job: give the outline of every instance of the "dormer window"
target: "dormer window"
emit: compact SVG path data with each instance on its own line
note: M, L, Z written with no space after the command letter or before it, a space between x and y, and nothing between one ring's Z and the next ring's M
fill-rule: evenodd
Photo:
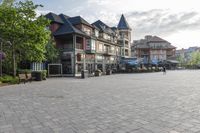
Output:
M88 35L92 34L91 33L91 30L87 28L83 27L83 31Z
M98 37L99 37L99 31L95 29L95 36Z

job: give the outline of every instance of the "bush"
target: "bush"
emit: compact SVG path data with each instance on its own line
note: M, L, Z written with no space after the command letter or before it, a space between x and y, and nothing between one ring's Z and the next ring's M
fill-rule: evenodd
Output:
M47 74L47 70L43 70L42 73L42 79L45 80L46 80Z
M101 76L102 73L100 69L96 69L98 70L95 70L95 76Z
M19 78L17 77L13 77L9 75L6 75L2 77L1 76L0 80L3 84L4 83L17 84L19 82Z
M30 74L31 72L31 70L29 69L19 69L18 72L18 74Z

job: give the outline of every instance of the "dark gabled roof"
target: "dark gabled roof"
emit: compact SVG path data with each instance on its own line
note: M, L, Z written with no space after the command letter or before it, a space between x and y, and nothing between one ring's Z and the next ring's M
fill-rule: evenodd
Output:
M81 31L76 28L67 20L66 20L64 24L61 26L60 26L58 30L53 33L54 36L62 35L75 33L78 34L88 36L83 32Z
M114 35L115 33L112 29L100 20L97 21L92 24L93 25L100 29L100 31L104 32L111 35Z
M94 25L100 29L102 28L100 27L111 28L108 26L100 20L99 20L95 22L91 25Z
M84 24L88 26L93 27L93 26L81 17L79 16L75 16L77 17L72 17L68 18L69 22L73 25L82 24Z
M54 22L62 24L64 23L61 18L57 15L51 12L47 14L46 13L45 17L53 22Z
M121 17L118 25L117 28L121 30L122 29L131 29L125 18L123 14L122 15Z
M92 23L93 28L94 28L99 31L101 30L96 26L93 24Z
M68 16L63 14L59 14L59 17L63 20L61 21L66 22L67 19L71 17Z

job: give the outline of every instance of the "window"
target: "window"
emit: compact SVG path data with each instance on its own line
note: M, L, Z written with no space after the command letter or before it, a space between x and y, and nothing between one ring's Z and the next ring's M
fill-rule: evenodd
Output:
M91 48L90 43L90 39L86 39L86 50L90 50Z
M98 51L103 52L103 44L99 44L99 48Z
M99 37L99 31L97 30L95 30L95 36L98 37Z
M95 44L95 40L91 39L91 50L95 50L96 48Z
M111 51L110 49L111 53L114 53L115 49L112 45L111 47Z
M104 33L103 36L104 39L107 39L108 37L108 35Z
M91 39L86 39L86 50L95 50L96 48L95 44L95 40Z
M87 35L90 35L91 34L91 30L87 28L84 27L83 30Z
M96 56L97 61L102 61L103 60L103 56L99 55Z

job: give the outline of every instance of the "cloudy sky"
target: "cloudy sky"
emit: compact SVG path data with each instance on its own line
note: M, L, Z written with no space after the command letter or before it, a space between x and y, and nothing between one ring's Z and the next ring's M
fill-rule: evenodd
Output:
M37 4L41 4L45 6L37 10L38 13L44 14L48 12L63 13L69 16L76 16L80 15L86 20L91 23L99 19L103 21L110 26L117 26L119 20L122 13L124 14L129 24L133 28L132 35L132 39L135 40L143 38L146 35L156 35L170 42L178 48L186 48L192 46L200 46L200 11L199 4L198 0L32 0Z

